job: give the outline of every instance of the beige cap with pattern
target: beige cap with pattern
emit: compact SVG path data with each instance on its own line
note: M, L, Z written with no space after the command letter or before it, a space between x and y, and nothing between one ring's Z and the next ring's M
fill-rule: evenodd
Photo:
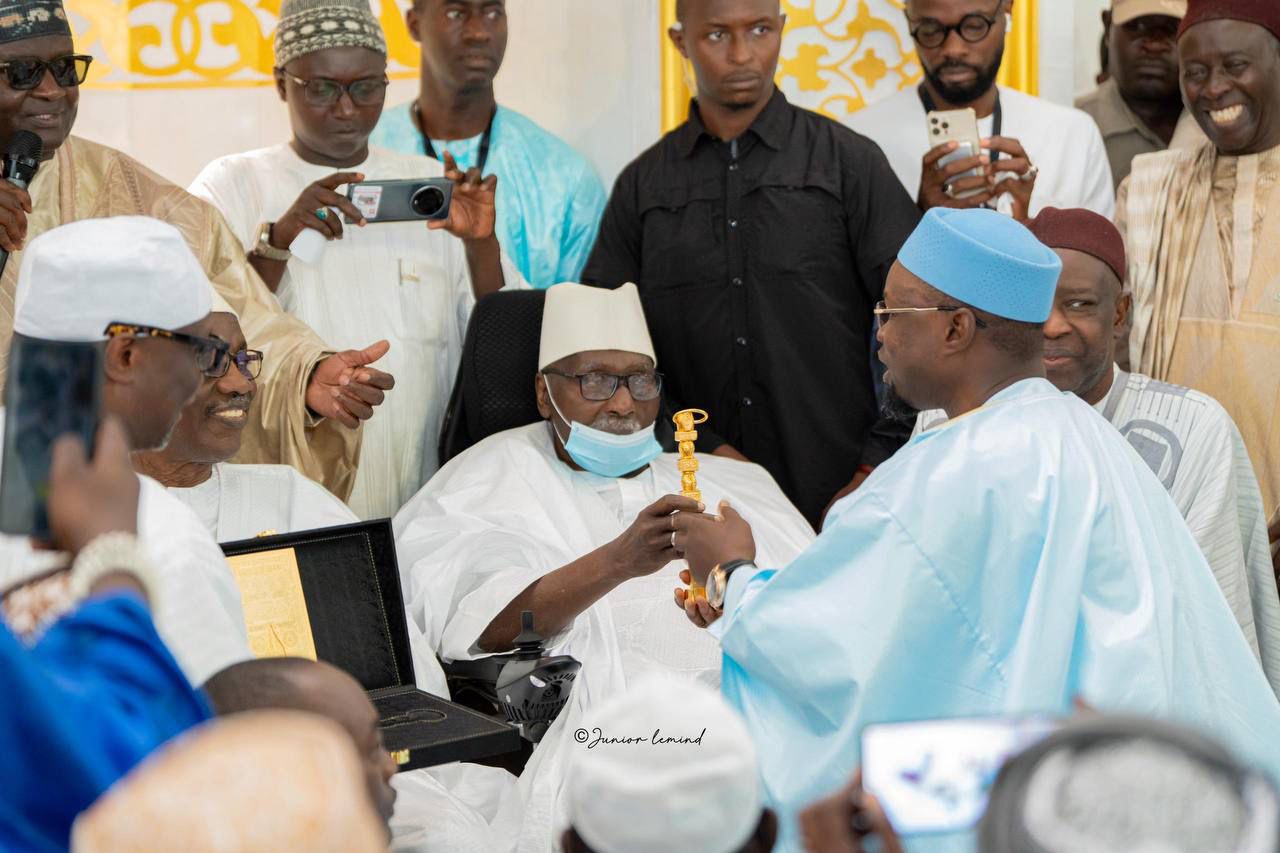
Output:
M1165 16L1181 19L1185 16L1187 8L1187 0L1112 0L1112 25L1122 25L1141 17L1154 15Z

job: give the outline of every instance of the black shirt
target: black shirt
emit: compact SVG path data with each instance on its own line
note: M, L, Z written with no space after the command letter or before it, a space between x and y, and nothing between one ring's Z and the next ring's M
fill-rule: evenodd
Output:
M638 285L671 406L707 409L710 417L697 448L704 453L727 441L770 472L804 515L815 525L832 496L851 480L860 464L878 465L907 440L909 426L879 420L873 377L873 313L889 269L921 216L876 144L828 118L794 106L778 90L748 131L729 144L714 138L702 124L695 101L688 120L627 166L614 186L583 281L613 288L631 280Z

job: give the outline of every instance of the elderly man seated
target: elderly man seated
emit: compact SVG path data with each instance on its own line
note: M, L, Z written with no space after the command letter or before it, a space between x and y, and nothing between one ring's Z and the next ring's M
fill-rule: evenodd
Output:
M166 447L134 455L135 466L167 487L170 494L189 506L220 542L250 538L267 531L283 534L357 522L355 514L328 491L288 466L228 463L240 450L241 437L255 398L264 354L249 348L235 314L215 311L208 319L208 335L229 344L226 372L209 372L183 412ZM487 821L513 780L505 771L471 764L396 774L393 784L400 795L390 822L397 851L436 849L456 851L488 851ZM373 713L363 691L352 692L351 677L337 678L331 667L293 659L268 659L241 663L223 672L210 686L210 696L220 713L263 707L305 707L348 724L351 705ZM443 697L449 696L442 668L410 619L411 646L418 686ZM357 741L366 754L368 745Z
M397 545L410 612L444 659L464 659L512 648L522 610L531 610L552 654L570 653L584 664L569 705L534 753L519 782L521 797L500 815L499 829L549 848L554 830L565 827L560 795L565 742L590 704L621 693L638 675L661 670L718 684L721 659L713 640L689 626L679 612L669 612L671 591L683 566L671 543L674 511L700 512L699 502L681 497L676 456L664 453L653 436L662 382L636 287L628 285L613 291L562 283L548 289L534 387L544 421L491 436L451 461L396 517ZM708 504L730 497L760 532L760 549L785 561L813 539L810 527L765 471L754 464L703 455L697 481Z
M1243 440L1232 418L1214 398L1189 388L1158 381L1138 373L1127 373L1116 366L1117 333L1127 329L1132 301L1124 286L1126 252L1121 235L1112 223L1088 210L1047 208L1027 226L1040 241L1054 250L1064 264L1050 316L1044 327L1044 362L1047 378L1060 390L1076 394L1111 422L1145 461L1169 492L1195 537L1253 651L1258 656L1274 690L1280 691L1280 598L1273 572L1261 493ZM936 409L919 415L917 433L947 421L946 412Z
M283 533L351 523L358 520L351 510L327 490L288 465L227 464L239 452L250 409L259 391L256 380L261 373L265 354L249 348L237 317L229 312L213 312L207 322L210 336L227 343L230 355L215 373L206 371L202 383L186 407L166 447L135 454L135 467L169 488L169 492L191 508L220 543L250 538L267 531Z
M200 386L200 376L217 373L230 355L226 343L210 337L211 283L180 232L173 226L142 216L80 221L51 230L33 240L24 253L16 294L14 352L31 340L101 343L104 355L103 408L123 423L130 447L135 451L164 447L187 401ZM154 611L157 628L190 682L199 686L225 667L251 657L238 588L217 544L189 509L149 478L142 477L137 529L145 551L158 573ZM5 559L0 560L0 589L21 583L48 569L51 560L25 541L6 536Z

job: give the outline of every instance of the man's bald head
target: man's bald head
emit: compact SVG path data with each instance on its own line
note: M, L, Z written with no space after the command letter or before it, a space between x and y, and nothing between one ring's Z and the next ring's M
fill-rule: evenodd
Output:
M212 678L205 688L216 712L221 715L246 711L276 708L307 711L335 718L343 716L349 707L359 708L369 702L361 686L348 674L327 663L294 657L277 657L245 661L227 668Z
M395 797L389 783L395 771L394 763L383 747L379 725L379 714L358 682L347 673L327 663L292 657L256 659L233 665L215 675L204 688L217 714L224 715L256 710L279 709L304 711L336 721L350 734L362 758L371 794L384 819L390 820Z
M678 22L669 30L669 36L676 49L689 61L698 105L706 121L708 109L713 114L761 109L775 91L774 78L776 74L785 19L778 0L684 0L677 5Z

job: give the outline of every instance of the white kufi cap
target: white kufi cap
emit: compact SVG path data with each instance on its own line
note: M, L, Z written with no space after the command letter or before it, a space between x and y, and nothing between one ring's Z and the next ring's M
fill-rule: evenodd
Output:
M672 675L653 675L639 680L627 691L587 711L570 747L571 753L567 782L571 825L584 842L594 850L616 853L732 853L746 844L759 824L764 809L756 753L745 724L716 691L695 682ZM635 743L613 742L628 738L645 738ZM700 743L687 742L700 736Z
M575 283L561 283L546 290L538 365L540 371L562 358L586 351L614 350L645 355L657 362L636 284L628 283L616 289L597 288Z
M116 322L175 330L202 320L211 311L212 289L208 277L178 229L151 217L125 216L77 221L51 230L32 240L23 253L15 299L14 332L29 337L54 341L87 342L103 340L105 327Z

